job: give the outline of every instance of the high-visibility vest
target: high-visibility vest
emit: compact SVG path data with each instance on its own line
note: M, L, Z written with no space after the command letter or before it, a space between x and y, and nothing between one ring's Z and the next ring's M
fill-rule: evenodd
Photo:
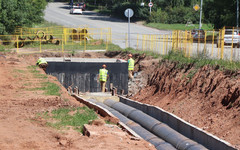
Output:
M128 61L128 70L134 70L134 61L131 57Z
M47 61L43 58L39 58L37 62L38 65L45 63L47 64Z
M100 75L99 80L102 81L106 82L107 81L107 77L108 71L107 69L100 69L99 72L99 77Z

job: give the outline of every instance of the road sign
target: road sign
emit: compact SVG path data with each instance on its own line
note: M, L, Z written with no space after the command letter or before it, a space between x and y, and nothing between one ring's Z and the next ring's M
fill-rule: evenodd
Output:
M130 19L133 15L134 13L132 9L131 8L127 8L129 9L126 9L124 13L125 15L128 19L128 47L130 47Z
M129 9L126 9L124 13L126 17L132 17L134 13L132 9L131 8L127 8Z
M192 8L196 11L198 11L200 8L201 7L197 4Z
M154 6L153 5L153 3L151 2L147 5L150 7Z

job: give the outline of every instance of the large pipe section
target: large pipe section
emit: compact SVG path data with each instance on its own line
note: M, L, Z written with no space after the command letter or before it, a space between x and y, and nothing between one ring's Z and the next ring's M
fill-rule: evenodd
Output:
M127 117L138 123L143 127L156 135L165 141L173 145L176 149L183 150L205 150L207 149L203 146L182 135L165 124L144 113L143 112L120 102L117 102L113 100L106 100L105 99L104 104L118 111Z
M157 150L177 150L172 145L158 137L147 130L138 124L129 119L117 111L109 107L102 103L97 101L94 99L88 99L88 101L92 102L106 109L112 113L115 116L122 122L129 127L145 140L149 142L154 145Z

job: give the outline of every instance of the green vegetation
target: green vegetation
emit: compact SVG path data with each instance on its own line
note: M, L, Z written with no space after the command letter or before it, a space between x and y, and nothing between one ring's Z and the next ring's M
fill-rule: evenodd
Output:
M196 69L191 70L189 73L188 73L186 77L190 80L187 81L190 82L195 74L196 74L198 70Z
M42 84L41 82L41 87L37 88L30 89L33 90L40 90L44 91L44 94L47 95L52 95L59 96L61 95L59 91L60 91L60 88L57 84L49 82L43 82Z
M124 12L126 8L131 8L135 11L132 20L144 20L150 23L175 24L184 24L184 25L188 22L195 24L199 24L200 12L193 9L193 8L197 3L200 7L200 0L155 0L152 9L151 15L150 16L148 4L150 0L136 0L132 1L118 0L98 0L100 1L92 0L87 0L87 6L89 6L91 10L97 10L106 14L111 14L111 16L116 16L120 18L124 18ZM237 0L230 1L228 0L203 0L203 7L202 22L208 24L213 24L215 29L219 29L225 26L236 26L236 10ZM141 2L144 2L145 6L140 6Z
M15 69L12 71L20 73L24 73L25 71L26 70Z
M1 0L0 3L0 35L2 35L12 33L14 32L16 27L19 26L25 26L29 27L33 25L33 23L37 23L43 21L43 15L44 15L43 11L45 8L47 4L46 0L20 0L22 1L16 0Z
M158 58L162 56L159 54L153 53L155 52L147 51L142 51L131 48L121 49L121 48L117 46L113 46L113 48L109 48L109 51L117 51L121 50L123 52L135 54L144 54L144 53L149 56L152 56L154 58Z
M48 121L47 124L48 125L57 129L66 129L68 125L74 127L74 129L80 132L82 132L83 126L84 124L88 124L89 120L93 120L97 119L97 115L94 111L94 110L84 106L85 107L71 108L61 108L54 110L50 113L46 112L38 115L37 117L42 117L46 119ZM54 119L53 123L52 121L51 123L50 119Z
M7 47L0 45L0 52L10 52L8 45Z
M197 68L204 67L202 66L208 65L215 66L219 66L220 69L227 70L235 71L240 69L240 62L232 62L225 60L219 60L207 58L201 55L195 56L197 57L185 57L185 55L180 51L172 51L167 55L162 56L163 59L175 62L178 62L180 66L182 66L188 64L192 64Z
M164 60L168 60L174 62L178 62L177 66L178 68L182 68L186 65L189 64L193 64L196 69L200 68L206 65L215 66L219 66L219 69L235 71L240 69L240 62L231 62L227 60L215 59L211 59L206 57L202 54L192 57L186 57L184 53L180 51L176 50L173 50L168 53L169 54L163 55L157 54L153 52L149 51L140 51L132 48L128 48L124 49L119 48L117 49L111 50L111 49L108 51L113 51L120 50L127 53L137 54L141 54L145 53L147 56L151 56L154 58L160 58ZM193 75L197 72L194 71L189 75L190 77L192 73Z
M0 52L4 52L5 50L4 46L0 45Z
M155 23L148 23L144 25L146 25L146 26L155 28L159 29L168 30L187 30L198 29L199 27L199 25L197 24L192 25L194 26L187 26L184 24L171 24ZM204 24L202 25L202 29L207 30L213 30L213 26L212 25Z
M45 82L41 83L40 87L36 88L32 88L28 90L40 90L44 91L44 94L47 95L53 95L60 96L60 88L57 84L49 82ZM29 73L30 72L31 72L35 78L42 79L47 79L47 75L43 74L40 74L40 72L41 71L37 70L38 66L31 65L33 66L28 66Z

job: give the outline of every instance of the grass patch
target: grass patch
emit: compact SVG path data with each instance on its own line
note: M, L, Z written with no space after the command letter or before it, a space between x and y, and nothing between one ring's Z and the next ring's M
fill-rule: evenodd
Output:
M168 30L187 30L198 29L199 27L199 25L198 24L194 24L194 26L187 26L184 24L171 24L155 23L149 23L144 25L146 25L146 26L155 28L159 29ZM213 30L213 26L209 24L203 24L202 27L202 29L207 30Z
M153 52L149 51L142 51L131 48L121 49L119 46L115 46L113 49L109 49L109 51L119 51L120 50L124 52L128 52L134 54L141 54L145 53L147 56L151 56L156 59L156 58L160 58L162 56L159 54L157 54Z
M36 90L40 90L44 91L44 94L47 95L53 95L58 96L62 95L60 93L60 88L57 84L50 82L43 82L42 84L41 82L41 87L29 89L34 91Z
M12 71L19 73L25 73L26 71L25 70L15 69Z
M163 59L179 63L178 65L182 66L188 64L194 64L194 67L197 69L206 65L215 66L220 66L218 67L222 70L227 70L236 71L240 69L240 62L231 62L227 60L212 59L204 57L205 56L200 55L193 57L187 58L189 57L185 57L183 53L179 51L171 51L166 55L162 56Z
M30 72L31 73L32 73L35 78L43 79L47 79L47 75L43 74L42 75L38 69L37 71L38 66L32 65L33 66L28 66L27 68Z
M11 52L11 50L9 50L9 46L6 46L0 45L0 52Z
M28 89L33 91L37 90L41 90L45 92L43 93L46 95L54 95L58 96L62 95L60 93L60 88L57 84L50 82L42 82L40 86L41 87ZM43 74L42 75L38 69L37 71L38 66L37 66L31 65L33 66L28 66L27 69L28 69L30 73L32 73L35 78L42 79L47 79L47 75Z
M108 124L112 125L116 125L116 123L114 123L108 120L105 120L105 123Z
M71 126L75 128L74 129L80 132L82 132L83 126L84 124L88 124L89 120L93 120L97 119L97 115L94 111L93 109L89 109L88 107L84 106L85 107L71 108L60 108L52 111L50 115L48 112L43 113L37 116L40 116L46 119L55 119L53 120L57 122L49 122L46 124L57 129L63 129L67 127L67 126ZM75 112L71 114L70 114L71 112Z
M32 65L30 66L27 67L27 68L30 72L31 73L40 73L39 69L38 71L37 68L39 66Z
M196 69L194 69L190 71L186 77L190 80L187 81L190 82L195 74L196 74L198 70Z

